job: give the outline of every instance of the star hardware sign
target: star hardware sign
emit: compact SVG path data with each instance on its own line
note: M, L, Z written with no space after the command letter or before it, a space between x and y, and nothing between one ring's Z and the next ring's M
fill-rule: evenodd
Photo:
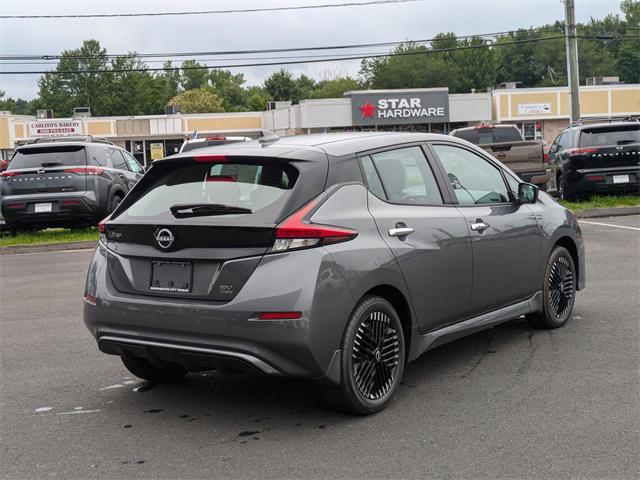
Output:
M362 118L373 118L374 116L375 109L376 107L374 105L370 104L368 100L367 100L364 105L358 107L362 114Z

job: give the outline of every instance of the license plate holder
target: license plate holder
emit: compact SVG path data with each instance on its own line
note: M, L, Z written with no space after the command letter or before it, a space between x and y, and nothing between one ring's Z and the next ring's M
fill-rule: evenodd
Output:
M623 175L613 175L612 180L614 184L627 183L629 183L629 175L627 174Z
M151 270L151 275L150 290L166 292L190 293L192 289L193 265L191 262L168 261L152 261Z
M52 203L35 203L34 208L34 212L37 213L45 213L52 212Z

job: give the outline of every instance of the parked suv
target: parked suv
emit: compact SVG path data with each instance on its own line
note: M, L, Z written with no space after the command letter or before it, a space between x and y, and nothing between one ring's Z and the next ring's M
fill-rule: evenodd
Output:
M534 325L549 328L562 327L571 315L576 290L584 287L584 247L575 216L533 185L520 182L516 175L473 144L448 136L413 133L342 133L265 139L193 151L157 161L99 229L102 237L90 263L84 295L84 320L102 352L117 355L135 376L154 381L174 380L189 372L216 369L223 373L241 371L315 379L323 385L327 401L337 408L362 415L383 409L398 387L406 363L438 345L525 314Z
M8 227L14 233L21 228L36 227L71 226L88 223L96 223L117 208L124 197L142 176L143 169L131 154L107 141L89 137L40 140L17 148L6 171L0 173L1 209Z
M555 184L560 198L569 200L595 193L629 193L640 194L640 122L613 122L570 126L557 137L549 149L549 158Z

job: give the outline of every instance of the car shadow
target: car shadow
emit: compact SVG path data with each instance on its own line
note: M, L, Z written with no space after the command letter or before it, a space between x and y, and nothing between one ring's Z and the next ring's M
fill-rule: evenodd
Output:
M136 383L131 389L115 391L110 410L119 412L134 421L133 417L144 418L145 422L154 418L169 417L195 425L220 427L220 422L226 425L242 425L237 440L242 441L244 436L250 439L273 429L292 428L299 427L320 429L366 421L373 417L356 417L336 412L327 407L322 400L319 386L313 381L248 375L221 375L216 372L204 372L197 374L190 374L178 382L162 384ZM475 371L475 375L482 375L481 359L487 354L496 353L494 344L519 347L518 342L526 349L532 331L523 320L515 320L441 346L425 354L407 366L403 380L394 400L381 415L395 415L402 410L402 403L410 401L416 390L428 390L429 382L459 380Z

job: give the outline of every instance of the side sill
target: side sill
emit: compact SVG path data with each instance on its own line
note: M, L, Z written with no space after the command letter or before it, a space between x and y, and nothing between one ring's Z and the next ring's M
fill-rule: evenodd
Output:
M542 293L540 290L528 299L464 321L443 328L423 335L418 335L413 337L409 361L415 360L423 353L436 347L471 334L497 325L513 319L519 316L542 310Z

